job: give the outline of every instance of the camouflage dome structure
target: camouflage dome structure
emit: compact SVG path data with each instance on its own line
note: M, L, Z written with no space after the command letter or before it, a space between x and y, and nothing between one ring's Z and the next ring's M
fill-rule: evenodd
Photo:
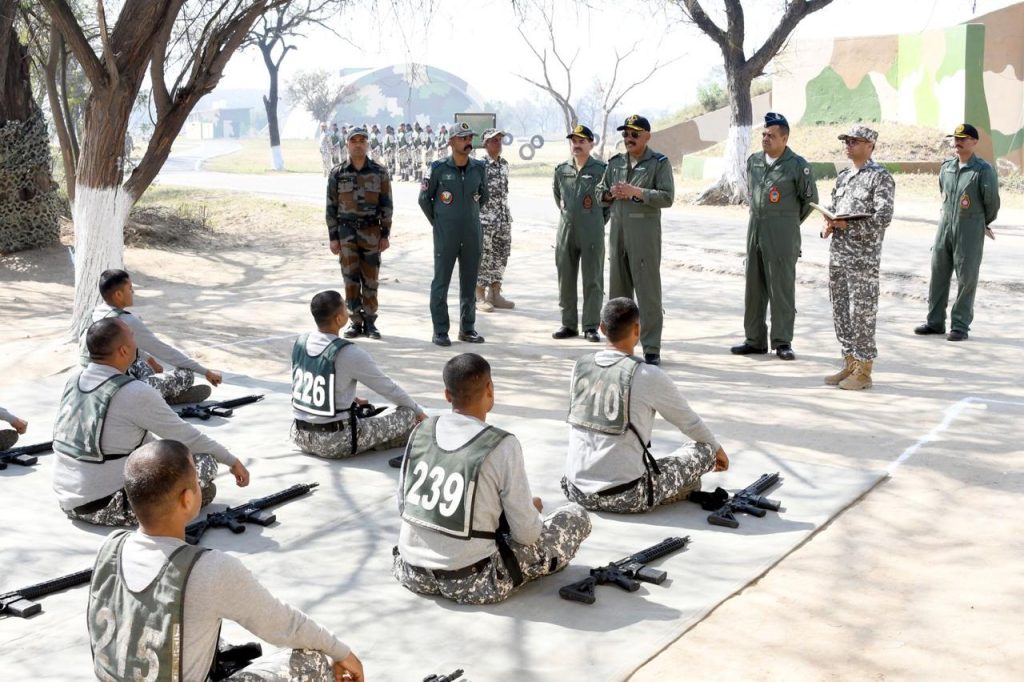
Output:
M447 71L424 64L408 63L373 69L345 69L340 73L351 93L337 108L332 120L340 125L347 123L375 123L382 125L418 122L422 125L450 123L455 112L482 111L482 97L464 80Z

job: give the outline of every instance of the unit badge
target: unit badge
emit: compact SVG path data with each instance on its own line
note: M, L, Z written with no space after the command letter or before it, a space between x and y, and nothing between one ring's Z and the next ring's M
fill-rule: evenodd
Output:
M960 206L962 210L968 210L971 206L971 201L969 196L965 192L960 199Z
M593 205L593 198L589 193L583 197L582 205L584 209L591 209Z
M769 189L768 196L769 202L774 204L779 202L781 199L781 193L777 186L773 186Z
M453 201L453 194L449 191L446 190L441 192L440 199L443 204L451 204Z

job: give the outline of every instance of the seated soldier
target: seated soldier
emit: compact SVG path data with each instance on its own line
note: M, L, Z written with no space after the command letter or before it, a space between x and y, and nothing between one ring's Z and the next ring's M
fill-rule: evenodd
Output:
M202 505L200 483L189 449L179 441L160 440L142 446L127 458L124 468L124 490L141 527L137 531L115 530L100 548L91 580L87 619L96 677L105 680L155 679L206 680L363 680L362 664L346 644L302 612L276 599L236 557L185 543L185 525L194 518ZM227 678L213 668L223 619L234 621L270 644L294 649L256 660Z
M203 505L210 504L216 493L215 479L218 462L228 466L240 488L249 484L249 473L244 465L225 448L179 418L154 388L125 374L136 357L137 350L132 329L120 318L108 318L92 323L85 337L91 361L80 373L71 377L65 387L54 428L53 447L56 454L53 484L62 510L70 518L100 525L117 526L136 525L136 520L123 490L125 458L140 445L157 437L182 441L196 452L195 459L203 493Z
M728 457L710 430L690 407L668 375L657 366L646 364L632 353L640 337L639 311L636 303L628 298L616 298L607 302L602 309L600 327L607 340L607 348L577 361L572 375L569 420L571 426L568 457L562 487L567 497L588 509L623 513L644 512L658 505L686 499L690 493L700 489L701 474L728 469ZM656 412L696 442L682 448L671 456L655 460L648 450Z
M20 419L2 407L0 407L0 421L4 421L11 425L14 429L6 429L0 430L0 451L8 449L12 447L17 443L20 434L25 434L28 424L25 420Z
M494 390L487 361L477 354L468 353L452 357L443 368L444 396L453 405L451 413L425 420L414 431L407 446L398 487L399 507L403 519L398 546L394 550L393 574L408 590L440 596L462 603L481 604L501 602L524 583L564 569L592 529L588 513L578 505L570 503L543 518L541 498L532 497L519 441L511 434L485 423L486 415L494 407Z
M294 422L291 431L292 442L303 452L327 458L344 458L370 450L381 450L404 446L415 424L426 418L426 414L409 395L379 368L367 351L338 335L348 320L348 311L340 292L329 290L315 294L309 308L319 331L299 336L292 349L292 402ZM361 383L394 402L398 407L378 415L360 416L358 407L367 404L367 400L356 397L357 383Z
M121 318L134 332L140 354L129 370L128 374L156 388L168 403L177 404L201 402L211 395L210 387L203 385L193 385L195 374L201 374L215 387L223 381L221 373L206 368L176 348L158 339L140 318L126 310L134 304L134 289L129 275L124 269L105 270L100 276L99 289L103 301L92 312L92 321L108 318ZM80 346L80 362L83 366L89 363L89 355L85 345L85 335L83 331ZM157 358L175 367L172 372L166 373Z

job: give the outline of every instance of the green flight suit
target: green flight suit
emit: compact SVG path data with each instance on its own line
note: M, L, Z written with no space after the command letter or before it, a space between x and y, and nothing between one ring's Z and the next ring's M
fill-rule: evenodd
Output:
M939 185L942 196L942 212L932 253L927 324L934 329L944 329L951 274L955 271L958 283L957 294L951 310L951 329L967 332L973 319L973 306L983 252L986 226L996 219L1000 205L997 173L989 163L974 154L963 168L959 168L959 159L955 157L943 163L939 175Z
M819 201L813 172L806 160L787 147L779 158L768 167L763 151L749 156L746 167L750 202L750 215L748 225L744 324L746 343L757 348L769 348L769 340L766 315L769 303L771 307L771 327L770 348L792 343L795 313L795 267L801 252L800 225L813 209L808 205Z
M433 228L434 254L434 272L430 294L430 308L434 334L448 333L450 325L447 301L447 295L456 259L459 263L460 293L460 330L464 332L475 331L475 290L482 248L482 236L480 220L480 206L487 201L486 163L470 158L466 166L458 168L452 156L445 159L432 162L428 177L421 184L418 203Z
M674 179L671 165L667 157L647 147L639 160L634 163L626 152L610 157L603 177L598 187L603 206L611 206L609 297L635 297L640 311L641 343L645 354L660 354L663 319L662 294L660 272L661 250L661 209L670 207L674 200ZM614 200L607 194L612 186L621 181L642 188L642 199Z
M555 259L558 276L559 298L562 326L578 331L577 276L582 268L583 306L582 317L584 330L598 330L603 299L605 240L604 226L610 215L610 207L602 207L597 187L606 169L606 164L589 156L583 167L577 171L573 158L555 168L552 188L554 199L560 210L560 218L556 241Z

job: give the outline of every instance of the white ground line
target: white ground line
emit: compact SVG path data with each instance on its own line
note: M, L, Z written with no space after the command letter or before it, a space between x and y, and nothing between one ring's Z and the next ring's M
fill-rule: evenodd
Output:
M966 397L946 408L943 420L915 443L904 450L886 469L887 473L891 476L900 466L908 460L924 445L939 440L942 433L951 426L964 410L973 405L978 405L987 403L1024 406L1024 402L1016 401L1008 401L976 397Z
M273 340L297 337L298 334L293 333L283 335L255 338L249 338L231 342L205 345L208 348L217 348L260 343Z

